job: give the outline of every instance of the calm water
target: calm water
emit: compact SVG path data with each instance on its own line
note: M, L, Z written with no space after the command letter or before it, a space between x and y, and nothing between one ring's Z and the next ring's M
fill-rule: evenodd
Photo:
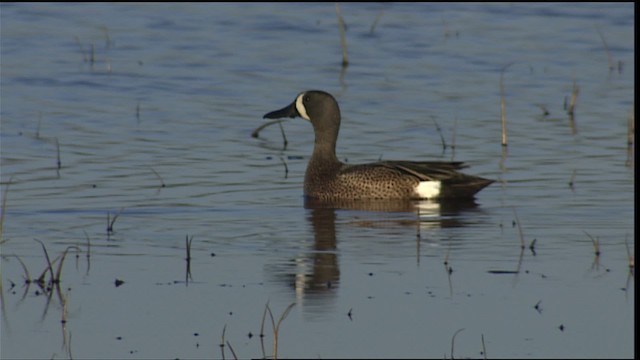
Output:
M342 4L350 65L342 70L335 4L1 4L1 182L3 194L1 357L9 358L220 358L223 335L226 358L232 358L230 345L239 358L272 356L274 334L267 314L263 352L259 335L266 303L277 319L291 302L296 304L279 327L278 357L483 357L483 343L487 357L633 357L635 286L625 243L634 252L634 156L627 146L627 124L634 107L634 4ZM250 133L264 122L261 115L289 104L300 90L323 89L336 95L343 113L338 156L352 163L389 159L465 160L468 173L499 180L478 194L475 203L343 204L334 210L303 203L302 181L314 138L309 124L299 119L285 122L286 149L278 126L266 127L256 140ZM71 246L62 268L60 288L48 295L36 284L25 285L22 261L33 279L48 269L42 246L34 238L43 242L52 261ZM500 73L508 63L504 78L509 147L505 153L500 145ZM565 112L575 79L579 90L573 122ZM188 276L185 239L193 238ZM615 68L611 70L599 30L605 38ZM592 238L599 241L601 255L596 257ZM444 152L436 123L449 146ZM108 235L106 221L118 215ZM520 249L520 228L527 248Z

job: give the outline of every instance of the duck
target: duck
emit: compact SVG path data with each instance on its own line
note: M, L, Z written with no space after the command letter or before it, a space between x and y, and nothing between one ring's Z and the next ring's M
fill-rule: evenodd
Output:
M269 112L263 116L264 119L301 118L310 122L313 127L315 138L313 150L306 169L304 180L304 195L306 199L327 200L354 200L375 199L384 200L393 199L416 200L472 199L475 194L495 181L477 176L467 175L458 170L468 167L462 161L406 161L389 160L360 164L349 164L340 161L336 155L336 146L341 123L341 113L337 101L330 93L319 90L310 90L299 93L292 103L281 109Z

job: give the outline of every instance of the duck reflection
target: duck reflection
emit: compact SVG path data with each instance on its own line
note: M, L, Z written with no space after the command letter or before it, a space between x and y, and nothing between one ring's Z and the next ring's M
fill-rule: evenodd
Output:
M304 309L306 314L320 314L328 312L333 306L333 300L340 286L340 276L338 242L336 227L337 212L365 212L354 216L348 225L367 228L390 227L416 227L419 241L421 231L452 227L462 227L469 217L461 216L463 212L472 211L478 206L473 200L459 201L394 200L322 201L306 199L304 205L314 238L312 249L301 254L289 262L287 267L278 266L278 281L284 281L295 290L296 302ZM412 235L411 240L416 241Z

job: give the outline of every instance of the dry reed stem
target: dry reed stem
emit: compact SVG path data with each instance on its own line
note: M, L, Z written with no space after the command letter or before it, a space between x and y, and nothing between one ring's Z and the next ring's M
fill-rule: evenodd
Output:
M58 170L61 169L61 163L60 148L59 141L57 137L55 139L57 154L57 168Z
M269 302L267 300L263 314L261 325L260 333L259 337L260 337L261 346L263 358L266 358L266 355L264 345L264 325L266 317L268 306Z
M262 125L257 128L252 132L251 137L256 138L260 137L259 136L259 132L268 126L278 123L282 122L284 120L278 119L280 120L276 120L270 121Z
M341 14L340 8L338 3L335 3L337 16L340 35L341 46L342 50L342 66L345 67L349 64L347 51L347 47L345 33L345 24Z
M592 241L592 243L594 247L594 252L596 256L597 257L599 257L601 255L599 239L598 237L595 238L590 235L590 234L583 230L583 231Z
M278 342L279 334L279 329L283 320L287 317L289 313L295 304L296 302L292 303L284 310L276 324L272 313L267 302L266 308L270 316L272 324L272 328L274 336L273 345L273 350L272 357L274 360L277 359Z
M607 55L608 63L609 70L611 71L615 69L614 61L612 57L611 53L606 40L599 26L595 25L597 31L600 37Z
M113 219L111 221L110 218L110 212L108 212L107 223L107 233L108 235L114 232L113 227L115 223L115 222L122 212L123 212L124 208L120 208L120 210L115 214Z
M381 10L376 17L372 25L371 26L370 30L369 35L373 35L375 29L380 19L383 14L383 13Z
M60 260L58 264L58 267L56 272L55 283L59 283L61 279L61 273L63 264L67 254L70 249L76 249L78 252L81 249L76 246L68 246L64 251L60 258Z
M571 176L569 183L569 187L573 190L574 190L574 188L576 173L577 173L575 169L574 169Z
M635 118L635 112L633 108L628 119L628 125L627 144L630 146L634 144L635 126L635 121L634 116Z
M235 359L237 360L238 358L233 348L229 342L230 341L226 341L226 343L230 350L234 358Z
M578 93L579 95L579 87L576 82L575 77L573 81L572 93L569 105L567 111L568 115L574 115L575 113L575 109Z
M193 236L192 235L190 239L188 234L187 234L185 239L186 253L186 261L189 262L191 261L191 246L193 238Z
M43 242L37 239L33 239L36 241L40 243L43 249L48 266L38 280L39 283L44 283L44 278L43 280L44 275L48 269L50 271L51 281L52 283L54 279L55 279L52 266L52 263L49 256L45 246Z
M25 282L26 284L30 284L32 282L29 271L28 270L25 264L21 259L21 258L14 254L13 256L19 261L22 267L25 274Z
M225 324L223 328L222 336L221 337L221 341L220 345L219 345L221 349L222 359L224 360L225 358L224 348L225 346L225 336L226 328L227 324Z
M485 346L484 335L482 334L481 333L482 350L483 354L483 358L486 360L487 358L486 348Z
M515 208L513 208L514 216L516 219L516 223L518 227L521 245L521 248L524 249L525 247L525 242L521 225Z
M432 117L432 119L440 137L442 145L443 151L446 150L447 146L446 142L442 133L442 131L438 123L434 117Z
M629 235L625 236L625 243L628 259L628 264L630 271L633 271L634 267L634 255L630 250L629 244L628 241L628 236Z
M167 187L166 186L164 182L163 179L155 169L152 168L154 167L150 167L151 170L156 176L160 181L161 184L161 188Z
M507 119L506 118L505 102L504 79L504 72L514 63L512 62L502 67L500 75L500 95L501 99L500 104L501 115L502 133L501 146L507 146L507 132L506 123Z
M2 244L7 240L4 240L3 235L4 223L6 211L7 198L9 187L12 182L13 178L13 176L11 176L3 192L2 200L2 204L0 210L0 244Z
M280 157L279 157L281 161L284 166L285 170L285 180L288 176L288 174L289 170L287 164L285 160L281 155Z
M460 328L462 329L458 329L454 334L451 341L451 359L455 358L454 357L454 345L456 336L462 331L466 329L464 328Z
M40 111L38 114L38 122L36 130L35 137L36 139L40 139L40 130L42 118L42 114Z
M283 151L286 150L288 143L287 137L286 137L283 126L282 127L282 122L278 122L279 128L280 126L281 133L283 137Z

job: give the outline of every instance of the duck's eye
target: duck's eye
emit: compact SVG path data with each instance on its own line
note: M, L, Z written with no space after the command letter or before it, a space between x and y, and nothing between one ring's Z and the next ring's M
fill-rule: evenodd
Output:
M306 95L306 97L305 95L303 99L304 101L305 102L309 102L310 100L310 96Z

